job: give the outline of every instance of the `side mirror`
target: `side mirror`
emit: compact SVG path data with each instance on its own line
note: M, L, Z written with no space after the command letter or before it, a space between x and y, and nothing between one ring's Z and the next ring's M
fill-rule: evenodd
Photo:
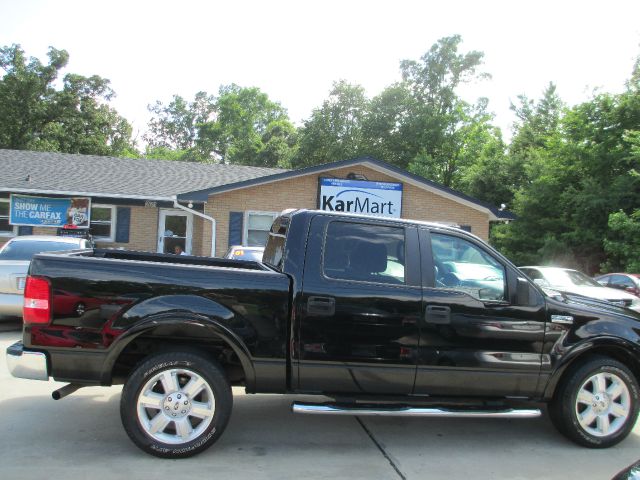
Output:
M517 279L517 305L525 306L530 304L530 285L528 280L519 276Z

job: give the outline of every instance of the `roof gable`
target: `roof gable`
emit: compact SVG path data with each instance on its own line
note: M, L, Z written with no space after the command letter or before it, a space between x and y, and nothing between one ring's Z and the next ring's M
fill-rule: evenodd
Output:
M361 157L353 159L306 167L301 169L286 171L233 183L218 186L211 188L184 193L177 197L182 200L207 201L209 196L235 190L299 177L351 166L362 165L377 171L402 180L415 186L464 204L470 207L487 213L492 220L510 220L516 217L508 211L502 211L497 207L460 192L406 171L390 164L371 157Z

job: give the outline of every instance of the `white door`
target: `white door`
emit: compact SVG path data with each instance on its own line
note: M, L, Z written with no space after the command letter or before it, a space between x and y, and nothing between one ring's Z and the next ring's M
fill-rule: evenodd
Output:
M193 217L191 214L180 210L166 209L161 209L160 212L158 234L158 253L178 253L183 250L186 254L191 254L192 239Z

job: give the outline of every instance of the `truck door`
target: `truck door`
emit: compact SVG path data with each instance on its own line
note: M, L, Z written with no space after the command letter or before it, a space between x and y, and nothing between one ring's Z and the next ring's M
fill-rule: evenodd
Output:
M422 302L418 236L416 228L384 220L359 220L320 215L312 219L304 269L302 294L298 310L300 317L297 344L294 355L298 356L298 390L311 392L411 394L415 380L419 322Z
M430 231L420 228L420 237L423 262L424 304L415 393L433 395L530 396L535 394L541 366L546 317L543 297L535 290L525 303L517 299L518 272L478 240L449 231Z

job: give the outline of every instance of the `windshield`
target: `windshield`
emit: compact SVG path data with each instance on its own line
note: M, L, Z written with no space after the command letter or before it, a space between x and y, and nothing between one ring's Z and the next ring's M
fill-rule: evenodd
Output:
M17 241L7 243L0 252L0 260L31 260L34 255L38 253L52 251L66 251L80 248L78 244L66 242L48 241L41 240L39 241Z
M584 274L574 270L544 270L542 273L547 281L553 286L563 287L584 286L590 286L601 287L603 286Z

